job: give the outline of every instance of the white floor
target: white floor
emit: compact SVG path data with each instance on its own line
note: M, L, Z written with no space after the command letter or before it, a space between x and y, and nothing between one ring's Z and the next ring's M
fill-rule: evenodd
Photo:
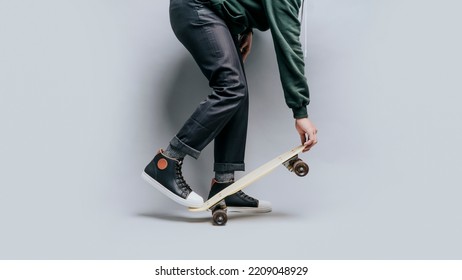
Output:
M193 213L169 200L140 179L131 187L131 193L100 193L96 198L86 197L86 192L94 193L94 189L83 186L76 192L75 185L70 184L70 189L60 193L55 191L55 197L46 201L40 194L23 199L23 205L10 203L10 212L6 211L9 204L2 204L1 218L2 225L0 258L25 259L455 259L461 258L462 246L460 239L462 232L460 213L462 209L458 196L443 196L455 186L420 184L411 185L404 180L378 182L369 172L359 173L353 167L340 169L330 166L330 172L336 176L325 176L329 166L319 164L314 166L308 177L299 178L280 168L246 190L250 194L272 201L274 211L268 214L248 215L232 213L226 226L221 227L213 226L209 212ZM41 186L43 192L48 187Z

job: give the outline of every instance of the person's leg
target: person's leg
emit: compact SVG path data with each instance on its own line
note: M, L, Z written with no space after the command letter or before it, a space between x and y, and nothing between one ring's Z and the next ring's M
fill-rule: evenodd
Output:
M182 161L181 156L186 154L195 158L199 156L201 150L217 136L243 106L247 106L247 87L236 39L230 33L224 21L205 5L203 0L170 0L170 14L171 24L176 36L191 54L208 80L213 91L197 108L170 143L167 154L161 150L145 169L143 177L150 183L173 200L184 205L195 207L202 202L186 183L181 172ZM242 150L238 143L245 143L245 134L244 141L240 141L235 145L229 145L227 152L232 153L236 150ZM172 156L172 151L180 156ZM243 137L238 135L236 139ZM238 163L243 163L243 159Z
M214 165L215 177L212 181L212 185L208 197L210 198L233 183L235 171L245 171L245 166L244 162L247 133L249 103L248 94L242 105L216 137L214 141L214 155L215 163ZM272 207L270 202L253 198L242 191L240 191L235 194L225 198L225 203L229 211L242 212L252 212L263 213L272 211ZM243 62L240 55L240 61L244 73ZM236 40L236 47L238 47L238 43Z
M214 143L214 171L217 173L228 173L236 171L244 171L245 167L244 160L247 134L249 102L247 94L245 99L238 110L215 138Z
M245 169L244 159L247 134L248 112L249 107L248 94L247 97L242 105L216 137L214 141L214 162L215 180L218 182L229 182L234 181L234 171L244 171Z
M237 43L237 38L232 36L224 21L205 5L202 0L173 0L171 7L171 19L172 27L177 37L191 54L208 80L213 92L201 103L172 140L170 146L195 158L199 156L201 150L216 138L233 117L243 106L247 106L247 86L244 72L241 62L240 53ZM244 149L239 146L245 143L245 132L243 136L240 129L235 131L234 138L239 140L233 145L228 145L227 152L231 153ZM185 3L194 7L195 15L184 11Z

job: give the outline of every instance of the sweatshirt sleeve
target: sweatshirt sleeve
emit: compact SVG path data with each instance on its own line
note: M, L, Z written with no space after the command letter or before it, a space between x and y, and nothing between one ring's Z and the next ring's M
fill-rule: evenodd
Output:
M306 107L309 103L309 92L304 70L305 66L302 48L300 41L300 34L301 26L298 15L301 4L301 0L263 0L274 44L280 76L286 102L288 107L292 109L294 118L303 118L308 116Z

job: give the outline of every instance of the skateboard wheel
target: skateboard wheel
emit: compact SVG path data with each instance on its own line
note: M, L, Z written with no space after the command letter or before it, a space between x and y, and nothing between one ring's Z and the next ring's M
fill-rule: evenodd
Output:
M222 226L226 224L228 219L227 216L227 214L225 210L220 209L213 212L213 221L215 225Z
M293 164L293 168L296 175L302 177L307 175L309 171L309 167L306 163L301 160L299 160Z

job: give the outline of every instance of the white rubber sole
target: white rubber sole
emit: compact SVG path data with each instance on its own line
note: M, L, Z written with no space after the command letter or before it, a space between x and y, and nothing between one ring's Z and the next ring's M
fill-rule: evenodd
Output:
M142 177L142 178L159 191L163 194L177 203L183 205L187 207L200 207L204 204L203 198L196 193L195 192L191 192L186 199L184 199L170 191L158 182L155 180L145 172L143 170Z
M259 199L259 203L258 207L227 207L228 211L231 212L250 213L267 213L272 211L272 207L270 202L266 201L260 201Z

